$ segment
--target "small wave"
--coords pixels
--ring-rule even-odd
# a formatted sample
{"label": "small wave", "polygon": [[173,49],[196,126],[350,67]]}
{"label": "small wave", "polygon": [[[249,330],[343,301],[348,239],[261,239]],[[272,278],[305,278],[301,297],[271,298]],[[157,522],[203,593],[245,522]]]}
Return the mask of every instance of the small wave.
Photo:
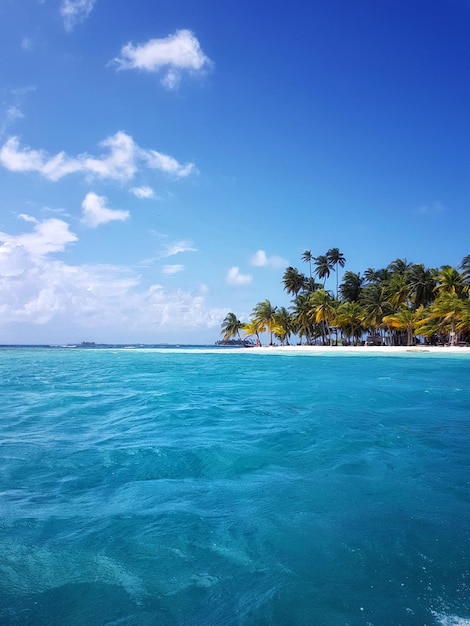
{"label": "small wave", "polygon": [[444,613],[439,613],[435,611],[431,611],[432,615],[436,618],[438,624],[442,626],[470,626],[470,618],[465,618],[459,617],[455,615],[448,615]]}

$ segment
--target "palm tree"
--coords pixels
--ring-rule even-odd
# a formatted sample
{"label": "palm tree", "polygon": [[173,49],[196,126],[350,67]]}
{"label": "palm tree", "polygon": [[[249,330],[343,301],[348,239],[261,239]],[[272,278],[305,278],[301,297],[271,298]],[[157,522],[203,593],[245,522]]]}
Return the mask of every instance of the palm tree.
{"label": "palm tree", "polygon": [[302,255],[302,260],[303,262],[307,262],[309,265],[309,273],[310,279],[312,276],[312,272],[311,263],[314,257],[313,257],[311,252],[310,250],[306,250]]}
{"label": "palm tree", "polygon": [[424,324],[434,319],[438,321],[438,329],[440,333],[448,334],[448,340],[451,345],[455,345],[457,338],[457,327],[462,318],[465,318],[468,307],[468,300],[462,300],[457,293],[442,291],[431,306],[428,315],[423,320]]}
{"label": "palm tree", "polygon": [[359,342],[364,328],[363,323],[364,311],[357,301],[347,301],[340,304],[337,310],[335,320],[336,325],[341,331],[343,335],[347,337],[348,341],[353,337],[355,345]]}
{"label": "palm tree", "polygon": [[339,250],[338,248],[332,248],[327,251],[326,256],[327,260],[329,264],[330,268],[334,269],[336,277],[336,299],[338,299],[338,264],[342,269],[346,263],[346,259],[344,256]]}
{"label": "palm tree", "polygon": [[459,317],[459,318],[456,322],[456,331],[466,334],[470,333],[470,300],[463,301],[463,308]]}
{"label": "palm tree", "polygon": [[273,307],[268,299],[264,300],[264,301],[257,303],[253,309],[252,314],[252,319],[258,321],[260,328],[260,332],[267,330],[270,335],[270,341],[269,345],[272,345],[272,339],[273,329],[275,322],[274,315],[277,307]]}
{"label": "palm tree", "polygon": [[397,258],[388,265],[387,268],[392,274],[405,274],[408,270],[411,264],[407,262],[406,258],[404,259]]}
{"label": "palm tree", "polygon": [[222,323],[221,328],[221,332],[223,336],[224,341],[228,341],[236,336],[240,339],[240,331],[243,327],[242,323],[233,312],[229,312],[226,316]]}
{"label": "palm tree", "polygon": [[295,296],[304,289],[307,278],[295,268],[290,265],[285,271],[283,277],[283,281],[284,289],[287,293]]}
{"label": "palm tree", "polygon": [[421,306],[427,306],[433,302],[435,298],[435,293],[437,270],[425,268],[424,264],[412,264],[409,269],[408,273],[410,292],[410,300],[416,310]]}
{"label": "palm tree", "polygon": [[422,307],[415,311],[404,303],[403,303],[395,314],[384,316],[383,321],[386,324],[399,331],[406,331],[407,335],[407,346],[413,345],[413,333],[424,317],[423,312],[424,308]]}
{"label": "palm tree", "polygon": [[320,289],[310,295],[309,300],[310,298],[311,311],[310,315],[312,320],[313,321],[321,325],[322,329],[323,343],[326,344],[326,337],[329,336],[331,341],[330,325],[333,321],[336,313],[336,309],[334,303],[334,299],[330,293],[324,289]]}
{"label": "palm tree", "polygon": [[361,278],[360,273],[355,273],[351,271],[346,271],[343,277],[342,283],[339,288],[341,295],[342,300],[348,302],[357,302],[360,296],[361,291],[364,280]]}
{"label": "palm tree", "polygon": [[402,304],[409,302],[411,295],[411,290],[407,274],[405,273],[393,273],[388,281],[384,282],[385,291],[387,299],[392,307],[397,310]]}
{"label": "palm tree", "polygon": [[274,314],[274,322],[273,331],[276,336],[280,339],[282,346],[284,342],[289,346],[289,340],[291,333],[293,329],[292,321],[292,317],[289,313],[285,307],[280,307]]}
{"label": "palm tree", "polygon": [[462,261],[459,265],[459,268],[462,270],[461,273],[463,281],[467,286],[470,286],[470,254],[464,257]]}
{"label": "palm tree", "polygon": [[389,279],[390,275],[390,271],[384,268],[377,270],[369,267],[365,270],[364,275],[364,282],[368,284],[375,284],[379,283],[384,282]]}
{"label": "palm tree", "polygon": [[320,280],[323,279],[323,287],[325,286],[326,280],[330,275],[330,266],[326,255],[320,255],[314,258],[316,268],[314,271],[315,274]]}
{"label": "palm tree", "polygon": [[465,296],[468,292],[468,288],[464,281],[463,276],[454,268],[448,265],[442,266],[437,277],[437,285],[435,289],[440,293],[454,294],[461,298]]}
{"label": "palm tree", "polygon": [[374,268],[370,267],[365,270],[364,275],[364,282],[368,283],[369,284],[377,282],[379,281],[378,273]]}
{"label": "palm tree", "polygon": [[302,294],[298,294],[292,302],[291,310],[292,322],[294,329],[294,331],[299,337],[301,343],[302,337],[306,337],[307,344],[310,344],[313,336],[313,327],[310,315],[311,310],[310,301],[310,295]]}
{"label": "palm tree", "polygon": [[313,292],[322,287],[319,283],[316,283],[313,277],[308,278],[306,276],[305,278],[303,290],[305,293],[309,293]]}
{"label": "palm tree", "polygon": [[242,325],[242,329],[245,333],[246,337],[256,336],[257,340],[257,345],[261,346],[261,342],[259,333],[264,332],[265,328],[260,324],[259,320],[252,319],[248,322]]}
{"label": "palm tree", "polygon": [[362,290],[360,301],[364,311],[364,321],[365,325],[373,334],[376,333],[381,326],[382,322],[384,316],[392,313],[390,305],[386,298],[385,286],[372,283]]}

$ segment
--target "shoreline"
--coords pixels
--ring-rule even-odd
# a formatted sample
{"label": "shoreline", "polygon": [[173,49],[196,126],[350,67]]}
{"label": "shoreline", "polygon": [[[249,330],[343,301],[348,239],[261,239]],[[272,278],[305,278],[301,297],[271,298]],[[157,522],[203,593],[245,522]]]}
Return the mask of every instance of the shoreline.
{"label": "shoreline", "polygon": [[291,345],[287,346],[269,345],[246,347],[235,347],[210,345],[146,344],[99,344],[84,347],[80,345],[68,344],[64,345],[1,345],[0,349],[30,349],[63,350],[68,352],[109,351],[178,352],[225,354],[289,355],[294,356],[399,356],[416,355],[451,356],[470,356],[470,346],[427,346],[423,345],[409,346],[349,346]]}
{"label": "shoreline", "polygon": [[321,354],[366,355],[380,354],[381,356],[386,355],[423,354],[457,355],[455,354],[470,355],[470,346],[379,346],[307,346],[309,345],[295,346],[267,346],[251,347],[240,351],[261,354],[304,354],[317,355]]}

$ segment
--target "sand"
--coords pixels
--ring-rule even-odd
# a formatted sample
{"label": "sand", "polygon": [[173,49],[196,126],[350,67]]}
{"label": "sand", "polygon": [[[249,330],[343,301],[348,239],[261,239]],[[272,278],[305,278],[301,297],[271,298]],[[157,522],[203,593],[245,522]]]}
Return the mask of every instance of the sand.
{"label": "sand", "polygon": [[354,355],[396,355],[412,353],[424,353],[446,355],[452,355],[463,354],[470,355],[470,346],[465,347],[461,346],[392,346],[319,346],[321,345],[309,346],[304,345],[300,346],[266,346],[249,348],[248,350],[253,353],[267,354],[280,353],[289,353],[310,355],[331,354]]}

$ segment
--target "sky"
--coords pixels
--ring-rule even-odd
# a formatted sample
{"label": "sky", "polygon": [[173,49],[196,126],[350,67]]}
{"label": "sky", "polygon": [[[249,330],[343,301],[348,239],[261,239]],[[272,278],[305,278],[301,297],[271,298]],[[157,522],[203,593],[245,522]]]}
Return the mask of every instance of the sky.
{"label": "sky", "polygon": [[[336,246],[345,255],[346,265],[339,273],[384,267],[398,257],[430,267],[457,266],[470,251],[470,0],[308,0],[287,2],[255,0],[2,0],[0,7],[0,297],[0,344],[125,343],[174,343],[211,344],[220,338],[220,324],[229,310],[246,322],[255,304],[268,298],[275,307],[292,303],[281,285],[285,268],[291,265],[308,274],[302,255],[308,249],[315,257]],[[326,288],[335,289],[333,273]]]}

